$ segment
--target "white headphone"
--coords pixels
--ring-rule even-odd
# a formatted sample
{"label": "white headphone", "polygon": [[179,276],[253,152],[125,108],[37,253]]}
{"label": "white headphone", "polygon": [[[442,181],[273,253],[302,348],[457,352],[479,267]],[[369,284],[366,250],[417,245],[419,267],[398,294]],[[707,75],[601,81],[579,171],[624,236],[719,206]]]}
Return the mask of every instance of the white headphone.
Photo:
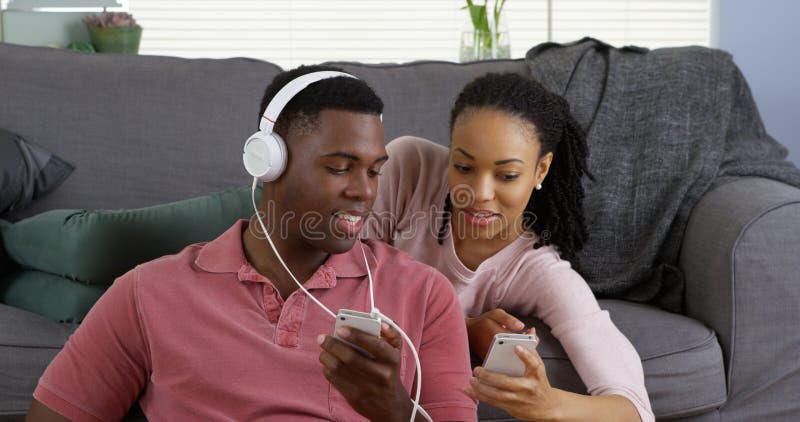
{"label": "white headphone", "polygon": [[280,113],[292,98],[308,86],[321,80],[337,77],[346,77],[359,79],[350,74],[337,71],[320,71],[303,75],[291,81],[278,91],[265,110],[259,126],[259,131],[249,137],[244,145],[243,160],[245,168],[250,175],[264,182],[271,182],[279,178],[285,169],[288,161],[288,151],[284,140],[277,133],[273,132],[274,125]]}

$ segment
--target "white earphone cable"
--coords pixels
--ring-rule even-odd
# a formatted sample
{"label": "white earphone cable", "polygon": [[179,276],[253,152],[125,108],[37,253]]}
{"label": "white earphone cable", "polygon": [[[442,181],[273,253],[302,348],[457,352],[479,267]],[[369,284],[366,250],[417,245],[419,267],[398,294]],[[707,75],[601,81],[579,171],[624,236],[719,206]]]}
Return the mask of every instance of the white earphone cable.
{"label": "white earphone cable", "polygon": [[370,302],[370,306],[371,312],[377,309],[375,306],[374,295],[373,283],[370,268],[365,252],[363,244],[359,238],[359,241],[367,272],[369,284]]}
{"label": "white earphone cable", "polygon": [[[418,354],[411,340],[405,332],[393,321],[388,317],[380,312],[375,306],[374,301],[373,284],[371,272],[362,242],[361,247],[368,275],[372,317],[376,316],[385,321],[401,334],[401,336],[409,345],[416,364],[416,373],[417,385],[415,397],[412,401],[414,407],[411,416],[411,422],[414,421],[417,413],[422,414],[428,421],[433,422],[431,417],[419,404],[422,381],[421,372],[421,366]],[[253,208],[260,226],[263,231],[267,241],[281,264],[293,280],[303,292],[335,319],[336,315],[306,290],[302,284],[298,281],[285,263],[271,239],[263,222],[256,204],[255,195],[258,179],[254,177],[251,192],[251,197]]]}
{"label": "white earphone cable", "polygon": [[[409,345],[416,364],[416,389],[415,396],[412,400],[414,407],[411,417],[411,421],[413,422],[417,413],[421,413],[427,420],[432,422],[432,418],[427,413],[419,404],[422,382],[422,376],[421,363],[415,347],[408,335],[392,320],[387,316],[380,312],[380,310],[374,306],[374,300],[371,312],[374,317],[378,317],[386,322],[399,332],[401,336]],[[372,278],[370,269],[362,242],[361,247],[362,253],[365,262],[370,285],[370,292],[372,297]]]}
{"label": "white earphone cable", "polygon": [[336,319],[336,315],[306,290],[304,286],[298,281],[285,263],[271,239],[258,211],[255,199],[255,191],[258,183],[258,179],[254,177],[251,192],[251,197],[254,210],[256,214],[256,217],[262,230],[263,230],[267,240],[280,263],[300,289],[317,304],[335,319]]}

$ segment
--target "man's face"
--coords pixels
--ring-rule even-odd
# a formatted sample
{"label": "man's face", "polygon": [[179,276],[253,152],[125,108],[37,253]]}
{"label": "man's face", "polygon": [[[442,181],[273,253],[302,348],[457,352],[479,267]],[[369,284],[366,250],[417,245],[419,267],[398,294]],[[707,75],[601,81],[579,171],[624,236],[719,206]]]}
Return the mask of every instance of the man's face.
{"label": "man's face", "polygon": [[300,241],[312,248],[334,254],[343,253],[351,249],[374,202],[377,193],[378,175],[387,158],[384,142],[384,129],[378,115],[336,110],[324,110],[319,113],[317,127],[309,133],[290,135],[286,141],[289,159],[285,173],[272,184],[274,204],[268,206],[267,214],[272,214],[281,236],[286,236],[291,241]]}

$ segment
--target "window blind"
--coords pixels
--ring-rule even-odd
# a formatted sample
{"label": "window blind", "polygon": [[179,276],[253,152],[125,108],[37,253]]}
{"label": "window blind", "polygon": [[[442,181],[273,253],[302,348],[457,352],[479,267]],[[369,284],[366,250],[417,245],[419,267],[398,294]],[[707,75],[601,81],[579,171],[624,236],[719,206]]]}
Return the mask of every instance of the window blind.
{"label": "window blind", "polygon": [[579,39],[588,35],[602,40],[616,46],[629,45],[637,45],[652,48],[686,45],[709,46],[711,31],[711,5],[709,0],[680,0],[672,1],[638,0],[594,1],[580,0],[552,0],[552,40],[561,42]]}
{"label": "window blind", "polygon": [[[331,60],[345,60],[371,63],[402,62],[427,59],[457,61],[462,32],[470,28],[467,10],[460,10],[466,3],[462,0],[226,0],[126,0],[129,10],[144,28],[140,49],[141,54],[218,58],[244,56],[272,61],[285,68]],[[618,46],[633,44],[654,48],[677,45],[709,45],[711,23],[710,0],[621,0],[599,1],[557,0],[507,0],[504,13],[510,34],[512,58],[522,57],[529,48],[550,38],[554,41],[565,42],[591,36]]]}

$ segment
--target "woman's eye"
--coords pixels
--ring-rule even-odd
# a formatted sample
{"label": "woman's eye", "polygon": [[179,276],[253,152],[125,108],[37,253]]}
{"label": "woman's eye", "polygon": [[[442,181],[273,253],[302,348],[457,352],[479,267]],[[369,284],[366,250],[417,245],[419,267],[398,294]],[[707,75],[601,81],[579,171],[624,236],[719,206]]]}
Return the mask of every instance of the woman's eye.
{"label": "woman's eye", "polygon": [[368,176],[372,178],[379,176],[383,173],[380,172],[375,170],[368,170]]}
{"label": "woman's eye", "polygon": [[470,167],[457,164],[453,164],[454,168],[461,173],[468,173],[471,169]]}
{"label": "woman's eye", "polygon": [[328,171],[332,174],[337,175],[342,175],[346,173],[350,169],[346,168],[340,168],[330,167],[326,167]]}
{"label": "woman's eye", "polygon": [[501,178],[503,181],[512,181],[517,179],[518,177],[519,179],[519,174],[503,174],[502,173]]}

